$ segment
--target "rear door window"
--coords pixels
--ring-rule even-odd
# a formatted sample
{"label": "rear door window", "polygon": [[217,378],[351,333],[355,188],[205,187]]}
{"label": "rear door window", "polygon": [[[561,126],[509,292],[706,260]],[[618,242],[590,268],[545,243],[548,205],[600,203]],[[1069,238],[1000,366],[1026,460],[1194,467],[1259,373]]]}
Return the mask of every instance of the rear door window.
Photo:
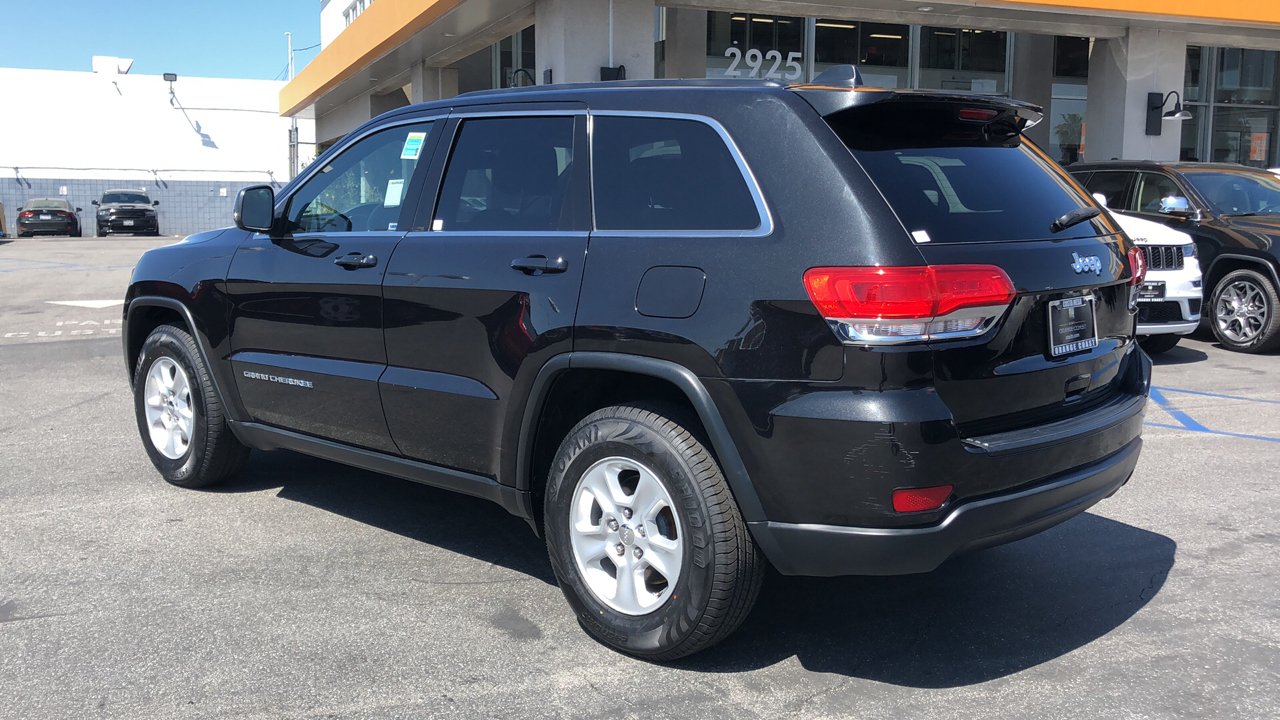
{"label": "rear door window", "polygon": [[1005,122],[976,123],[958,120],[959,104],[915,102],[889,107],[854,108],[826,119],[857,158],[917,242],[950,243],[1003,241],[1099,236],[1103,226],[1089,220],[1053,234],[1050,228],[1055,219],[1073,210],[1093,204],[1059,166]]}
{"label": "rear door window", "polygon": [[1116,171],[1101,171],[1093,173],[1083,184],[1091,194],[1102,194],[1106,199],[1108,208],[1120,211],[1130,209],[1128,203],[1128,191],[1134,174],[1130,172]]}
{"label": "rear door window", "polygon": [[574,117],[513,117],[469,119],[462,122],[446,171],[432,228],[439,231],[481,232],[486,231],[549,231],[574,229],[571,182],[573,175]]}
{"label": "rear door window", "polygon": [[593,119],[593,176],[596,228],[600,230],[631,231],[749,231],[762,226],[761,215],[737,161],[717,131],[699,120],[650,117],[598,116]]}

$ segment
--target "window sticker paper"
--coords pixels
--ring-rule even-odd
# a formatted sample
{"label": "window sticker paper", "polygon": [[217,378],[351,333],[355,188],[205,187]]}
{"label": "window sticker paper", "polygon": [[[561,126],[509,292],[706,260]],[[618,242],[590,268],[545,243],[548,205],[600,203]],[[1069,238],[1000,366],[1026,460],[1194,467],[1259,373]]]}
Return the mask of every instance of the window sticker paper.
{"label": "window sticker paper", "polygon": [[423,147],[427,133],[425,132],[408,132],[400,158],[403,160],[418,160]]}
{"label": "window sticker paper", "polygon": [[384,198],[383,207],[396,207],[400,206],[402,197],[404,180],[400,178],[388,180]]}

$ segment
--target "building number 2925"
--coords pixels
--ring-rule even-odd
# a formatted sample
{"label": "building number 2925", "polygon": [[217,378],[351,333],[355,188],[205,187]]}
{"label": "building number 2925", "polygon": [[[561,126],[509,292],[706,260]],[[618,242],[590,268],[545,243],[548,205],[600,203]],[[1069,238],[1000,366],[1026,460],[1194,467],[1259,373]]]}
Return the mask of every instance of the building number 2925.
{"label": "building number 2925", "polygon": [[[748,49],[745,54],[737,47],[728,47],[723,55],[732,60],[724,75],[730,77],[741,77],[744,73],[738,66],[743,63],[749,68],[748,77],[762,77],[766,79],[780,79],[792,81],[801,79],[803,72],[801,64],[802,53],[796,52],[787,53],[785,63],[786,72],[780,72],[785,67],[781,51],[773,50],[763,53],[757,49]],[[762,71],[766,63],[771,63],[767,71]]]}

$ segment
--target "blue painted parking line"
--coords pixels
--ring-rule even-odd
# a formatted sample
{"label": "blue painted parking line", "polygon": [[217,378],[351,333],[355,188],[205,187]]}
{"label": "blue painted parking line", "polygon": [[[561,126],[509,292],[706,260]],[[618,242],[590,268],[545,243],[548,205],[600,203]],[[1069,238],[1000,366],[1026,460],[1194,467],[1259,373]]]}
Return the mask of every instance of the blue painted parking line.
{"label": "blue painted parking line", "polygon": [[[1147,421],[1146,426],[1178,430],[1187,430],[1193,432],[1220,436],[1280,443],[1280,437],[1246,434],[1210,429],[1197,421],[1185,412],[1175,407],[1165,396],[1163,391],[1176,392],[1182,392],[1174,389],[1152,387],[1149,398],[1181,425],[1177,425]],[[1242,399],[1228,396],[1223,396],[1232,399]],[[1208,394],[1194,392],[1191,394]]]}
{"label": "blue painted parking line", "polygon": [[1280,400],[1256,398],[1194,390],[1165,387],[1156,387],[1155,390],[1166,392],[1210,397],[1220,399],[1225,399],[1268,404],[1280,404]]}

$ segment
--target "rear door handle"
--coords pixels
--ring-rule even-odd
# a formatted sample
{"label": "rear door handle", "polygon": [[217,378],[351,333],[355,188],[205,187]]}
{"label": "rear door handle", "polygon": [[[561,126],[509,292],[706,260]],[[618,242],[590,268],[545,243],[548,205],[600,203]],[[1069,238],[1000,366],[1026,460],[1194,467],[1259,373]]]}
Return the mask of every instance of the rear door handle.
{"label": "rear door handle", "polygon": [[334,264],[349,270],[362,268],[375,267],[378,261],[376,256],[370,254],[368,255],[358,252],[353,252],[335,259]]}
{"label": "rear door handle", "polygon": [[530,275],[557,273],[566,272],[568,264],[563,257],[550,259],[542,255],[532,255],[524,258],[511,261],[512,268]]}

